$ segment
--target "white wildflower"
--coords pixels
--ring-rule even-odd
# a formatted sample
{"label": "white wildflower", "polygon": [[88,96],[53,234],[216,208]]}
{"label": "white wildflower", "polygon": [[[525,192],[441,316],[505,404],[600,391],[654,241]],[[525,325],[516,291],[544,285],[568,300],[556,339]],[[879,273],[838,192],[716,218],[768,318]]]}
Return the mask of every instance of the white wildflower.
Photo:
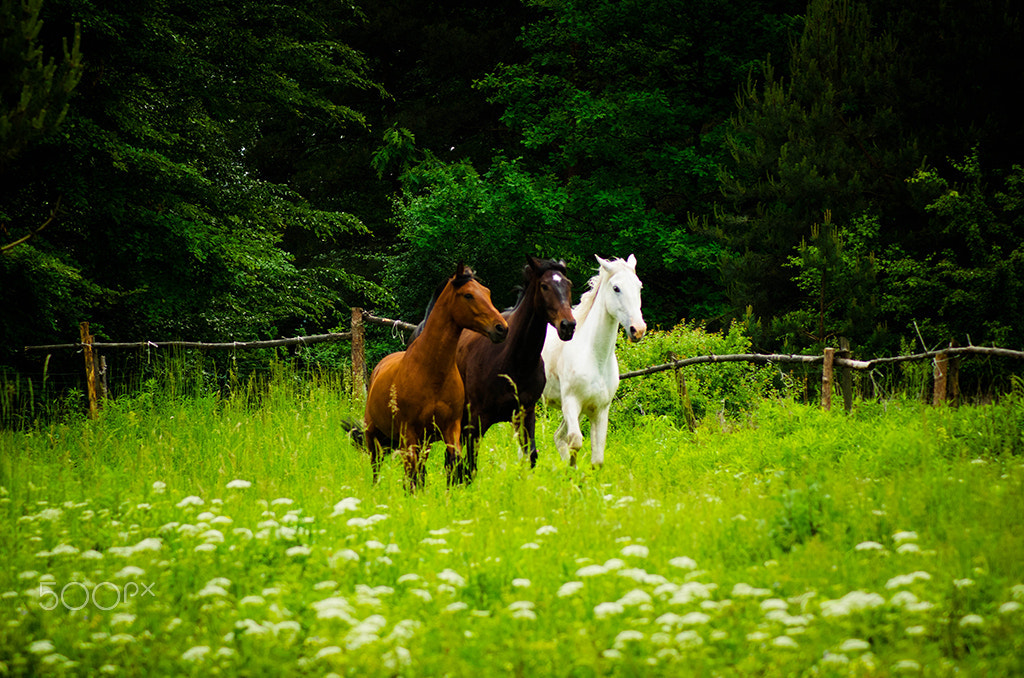
{"label": "white wildflower", "polygon": [[745,597],[766,597],[771,595],[771,591],[769,589],[753,587],[745,583],[741,582],[734,585],[731,595],[736,598]]}
{"label": "white wildflower", "polygon": [[669,560],[669,565],[680,569],[693,570],[697,568],[697,564],[695,560],[686,556],[678,556],[680,557],[675,557]]}
{"label": "white wildflower", "polygon": [[617,602],[603,602],[594,607],[594,615],[599,619],[603,619],[612,616],[620,614],[624,611],[623,605]]}
{"label": "white wildflower", "polygon": [[799,647],[795,640],[788,636],[783,635],[777,637],[772,640],[772,646],[781,649],[796,649]]}
{"label": "white wildflower", "polygon": [[704,644],[704,639],[695,631],[691,629],[687,629],[682,631],[675,636],[675,641],[678,646],[684,649],[692,649]]}
{"label": "white wildflower", "polygon": [[446,583],[454,587],[464,587],[466,583],[465,579],[456,572],[447,568],[438,574],[437,578]]}
{"label": "white wildflower", "polygon": [[848,638],[842,642],[838,648],[838,651],[846,653],[853,652],[862,652],[870,650],[870,644],[865,640],[857,638]]}
{"label": "white wildflower", "polygon": [[[192,495],[184,498],[178,502],[176,506],[179,508],[186,508],[190,506],[201,506],[205,504],[204,500],[197,496]],[[208,652],[210,648],[206,648]]]}
{"label": "white wildflower", "polygon": [[194,662],[200,660],[210,653],[211,649],[209,646],[202,645],[204,646],[195,646],[186,651],[181,655],[181,659]]}
{"label": "white wildflower", "polygon": [[649,555],[649,547],[639,544],[631,544],[622,548],[620,552],[622,556],[628,557],[647,558]]}
{"label": "white wildflower", "polygon": [[619,632],[613,642],[615,648],[622,649],[629,643],[641,641],[645,639],[645,635],[641,632],[634,629],[630,629]]}
{"label": "white wildflower", "polygon": [[920,673],[921,669],[920,663],[914,660],[908,659],[903,659],[894,663],[892,667],[893,671],[899,673],[906,672],[911,673]]}
{"label": "white wildflower", "polygon": [[568,597],[573,595],[582,589],[584,585],[579,581],[571,581],[565,583],[558,589],[557,594],[560,597]]}
{"label": "white wildflower", "polygon": [[29,647],[29,652],[33,654],[49,654],[56,651],[52,641],[46,639],[34,641]]}
{"label": "white wildflower", "polygon": [[885,550],[883,545],[876,541],[865,541],[856,545],[855,548],[856,551],[881,551]]}
{"label": "white wildflower", "polygon": [[983,626],[984,621],[980,615],[975,614],[968,614],[959,619],[959,626],[962,628]]}
{"label": "white wildflower", "polygon": [[234,479],[226,484],[227,489],[249,489],[253,484],[249,481],[241,479]]}
{"label": "white wildflower", "polygon": [[339,619],[353,625],[357,623],[354,616],[355,610],[346,598],[336,596],[321,600],[311,604],[316,611],[317,619],[324,620],[328,620]]}
{"label": "white wildflower", "polygon": [[647,605],[652,602],[652,597],[646,592],[640,589],[632,589],[621,597],[618,602],[618,603],[624,607]]}
{"label": "white wildflower", "polygon": [[879,607],[886,602],[878,593],[868,593],[857,590],[849,593],[837,600],[826,600],[821,603],[821,614],[826,617],[839,616],[847,616],[855,612]]}
{"label": "white wildflower", "polygon": [[693,626],[707,624],[711,619],[709,615],[698,611],[693,611],[681,616],[678,620],[679,625],[684,626]]}
{"label": "white wildflower", "polygon": [[575,574],[579,577],[591,577],[605,574],[607,570],[604,566],[596,564],[585,566],[577,570]]}
{"label": "white wildflower", "polygon": [[885,585],[885,589],[892,589],[911,585],[919,580],[924,581],[930,581],[932,577],[929,573],[922,571],[916,571],[908,574],[898,575],[889,579]]}
{"label": "white wildflower", "polygon": [[315,656],[316,659],[324,659],[341,653],[342,649],[338,646],[333,645],[331,646],[326,646],[320,649]]}

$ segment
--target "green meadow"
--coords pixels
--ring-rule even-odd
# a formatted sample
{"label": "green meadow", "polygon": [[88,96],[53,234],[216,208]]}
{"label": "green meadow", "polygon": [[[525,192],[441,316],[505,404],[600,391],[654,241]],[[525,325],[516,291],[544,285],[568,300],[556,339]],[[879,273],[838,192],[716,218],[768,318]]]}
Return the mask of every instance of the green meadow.
{"label": "green meadow", "polygon": [[0,434],[0,675],[621,676],[1014,676],[1024,672],[1024,397],[1016,392],[991,405],[933,408],[904,397],[857,401],[853,413],[825,412],[776,393],[727,413],[723,398],[709,398],[694,430],[676,417],[644,411],[643,395],[625,389],[603,469],[566,469],[550,442],[560,414],[548,409],[539,416],[540,462],[532,471],[520,462],[510,426],[495,427],[483,441],[478,478],[468,487],[446,488],[439,449],[430,458],[426,488],[407,493],[397,458],[388,461],[380,484],[371,484],[368,457],[348,442],[341,421],[361,413],[337,378],[283,372],[230,398],[154,388],[109,402],[95,421],[76,416]]}

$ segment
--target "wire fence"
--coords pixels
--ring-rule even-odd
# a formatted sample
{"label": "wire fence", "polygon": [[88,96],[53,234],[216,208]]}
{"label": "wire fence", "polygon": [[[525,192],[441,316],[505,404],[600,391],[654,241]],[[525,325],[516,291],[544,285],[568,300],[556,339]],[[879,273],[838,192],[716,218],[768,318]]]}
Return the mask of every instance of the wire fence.
{"label": "wire fence", "polygon": [[[851,371],[871,371],[883,366],[907,362],[931,361],[934,366],[933,403],[938,404],[959,397],[959,361],[962,356],[983,356],[1023,360],[1024,351],[993,347],[951,345],[947,348],[906,355],[866,359],[854,359],[844,339],[839,348],[826,348],[821,355],[791,354],[739,354],[684,357],[620,374],[620,379],[632,379],[673,369],[684,384],[683,368],[700,364],[739,362],[764,365],[798,364],[815,367],[820,364],[822,372],[822,407],[830,410],[833,391],[841,392],[846,411],[852,408]],[[24,347],[25,352],[46,352],[48,361],[52,353],[71,350],[82,352],[84,360],[84,379],[90,414],[94,416],[109,388],[107,384],[108,371],[105,352],[133,349],[147,353],[166,350],[231,351],[234,357],[238,352],[263,349],[300,348],[329,343],[350,342],[350,374],[353,391],[364,394],[367,371],[365,332],[367,325],[390,328],[394,336],[413,331],[417,325],[399,320],[376,316],[360,308],[352,308],[350,331],[259,341],[210,342],[186,341],[97,342],[89,332],[89,323],[82,323],[79,342]],[[55,371],[47,375],[53,380],[71,376],[74,372]]]}

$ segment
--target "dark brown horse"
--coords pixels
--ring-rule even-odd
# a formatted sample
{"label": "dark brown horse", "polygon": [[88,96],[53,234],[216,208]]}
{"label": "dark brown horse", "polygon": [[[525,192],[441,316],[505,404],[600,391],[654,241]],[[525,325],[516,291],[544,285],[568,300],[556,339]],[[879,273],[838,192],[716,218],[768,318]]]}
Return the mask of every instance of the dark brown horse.
{"label": "dark brown horse", "polygon": [[450,480],[461,454],[461,424],[465,394],[463,381],[456,366],[455,353],[463,328],[474,330],[495,343],[503,342],[508,334],[508,323],[491,302],[489,290],[474,278],[472,271],[460,264],[455,275],[440,287],[428,310],[421,333],[404,351],[388,355],[375,367],[370,378],[364,418],[365,431],[364,439],[370,453],[374,483],[378,478],[384,452],[398,448],[402,454],[410,489],[423,484],[425,477],[425,467],[430,444],[438,439],[446,443],[445,465]]}
{"label": "dark brown horse", "polygon": [[512,420],[518,431],[521,448],[530,458],[531,466],[535,465],[537,457],[535,437],[535,407],[544,390],[545,374],[541,353],[545,340],[547,326],[551,325],[563,341],[571,340],[576,326],[571,307],[571,285],[564,263],[527,257],[527,264],[524,268],[525,289],[515,307],[503,314],[508,321],[509,339],[499,346],[486,341],[478,334],[464,333],[459,341],[456,360],[465,384],[467,406],[462,428],[465,456],[456,474],[456,480],[470,481],[476,470],[476,447],[479,440],[494,423]]}

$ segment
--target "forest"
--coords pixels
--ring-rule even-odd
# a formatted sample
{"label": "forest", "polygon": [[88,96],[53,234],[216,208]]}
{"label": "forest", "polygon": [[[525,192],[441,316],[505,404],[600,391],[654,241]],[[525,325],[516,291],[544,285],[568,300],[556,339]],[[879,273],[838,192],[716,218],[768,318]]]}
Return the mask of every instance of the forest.
{"label": "forest", "polygon": [[525,0],[412,2],[236,1],[2,0],[0,24],[0,364],[17,371],[26,345],[74,341],[86,319],[98,340],[253,340],[345,328],[353,305],[415,322],[435,285],[461,260],[473,265],[500,305],[511,304],[526,254],[565,259],[579,294],[594,267],[594,257],[637,256],[648,324],[668,329],[685,320],[720,329],[743,320],[755,351],[817,351],[847,336],[862,356],[957,342],[1024,347],[1024,126],[1017,101],[1024,86],[1024,6],[1010,0],[635,0]]}

